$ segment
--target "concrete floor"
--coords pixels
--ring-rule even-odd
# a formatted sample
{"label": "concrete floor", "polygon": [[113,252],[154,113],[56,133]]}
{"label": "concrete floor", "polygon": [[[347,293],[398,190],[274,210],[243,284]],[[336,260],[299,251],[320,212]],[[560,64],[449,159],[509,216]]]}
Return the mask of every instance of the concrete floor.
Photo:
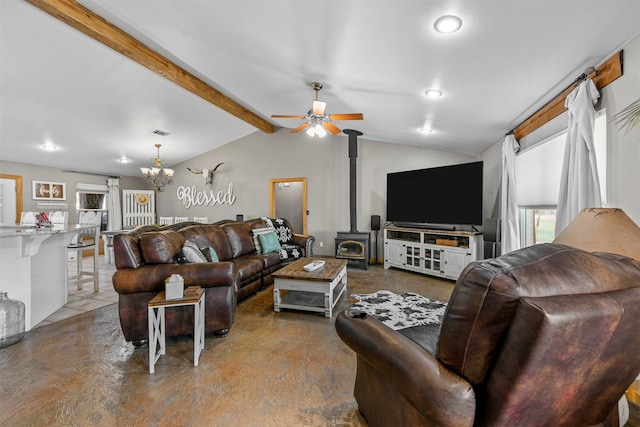
{"label": "concrete floor", "polygon": [[[220,339],[208,334],[198,368],[192,365],[193,345],[191,335],[167,339],[167,354],[159,358],[153,375],[148,372],[148,348],[136,349],[122,337],[116,303],[33,329],[21,342],[0,350],[0,426],[121,426],[365,426],[366,422],[359,413],[353,395],[356,356],[337,336],[334,327],[335,315],[356,301],[349,296],[354,293],[369,293],[384,289],[400,293],[410,291],[438,300],[448,300],[454,283],[394,269],[385,270],[380,266],[373,266],[367,271],[349,267],[347,294],[340,300],[331,320],[319,314],[291,311],[273,312],[272,286],[240,303],[237,310],[236,320],[228,337]],[[110,286],[110,276],[100,288]],[[85,291],[92,295],[92,286],[85,286]]]}
{"label": "concrete floor", "polygon": [[136,349],[122,337],[116,304],[30,330],[21,342],[0,350],[0,425],[23,426],[59,425],[252,426],[288,426],[367,425],[359,414],[352,394],[355,369],[355,355],[337,336],[334,328],[335,314],[356,301],[348,295],[354,293],[368,293],[383,289],[399,292],[414,291],[435,299],[447,300],[454,283],[398,270],[386,270],[373,265],[368,271],[349,268],[347,294],[340,300],[331,320],[319,314],[291,311],[273,312],[272,286],[239,304],[235,323],[228,337],[220,339],[208,334],[198,368],[192,365],[193,344],[190,335],[167,339],[167,353],[157,362],[154,374],[148,374],[148,348]]}

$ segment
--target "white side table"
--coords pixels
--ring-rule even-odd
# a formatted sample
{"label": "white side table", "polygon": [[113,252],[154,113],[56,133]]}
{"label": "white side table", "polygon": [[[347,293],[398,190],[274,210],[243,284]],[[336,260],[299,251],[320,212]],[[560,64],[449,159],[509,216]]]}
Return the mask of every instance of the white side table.
{"label": "white side table", "polygon": [[172,307],[193,305],[194,309],[194,366],[198,366],[198,362],[201,351],[204,349],[205,316],[204,289],[198,288],[193,295],[185,295],[182,299],[165,300],[165,292],[161,292],[148,302],[148,308],[149,351],[149,372],[154,374],[154,368],[155,364],[161,355],[165,354],[165,335],[166,331],[165,320],[165,308]]}

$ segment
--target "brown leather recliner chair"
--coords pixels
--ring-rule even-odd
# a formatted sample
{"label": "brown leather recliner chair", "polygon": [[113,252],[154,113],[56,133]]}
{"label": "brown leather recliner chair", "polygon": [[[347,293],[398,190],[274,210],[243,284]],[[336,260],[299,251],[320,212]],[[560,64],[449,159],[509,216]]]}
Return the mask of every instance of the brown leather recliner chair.
{"label": "brown leather recliner chair", "polygon": [[372,426],[588,426],[617,419],[617,402],[640,372],[640,265],[632,259],[617,255],[601,253],[593,254],[563,245],[543,244],[516,251],[495,259],[481,261],[468,265],[457,281],[444,316],[437,342],[428,347],[435,349],[432,355],[414,341],[353,309],[340,313],[336,321],[336,329],[342,340],[357,353],[357,368],[354,395],[360,411]]}

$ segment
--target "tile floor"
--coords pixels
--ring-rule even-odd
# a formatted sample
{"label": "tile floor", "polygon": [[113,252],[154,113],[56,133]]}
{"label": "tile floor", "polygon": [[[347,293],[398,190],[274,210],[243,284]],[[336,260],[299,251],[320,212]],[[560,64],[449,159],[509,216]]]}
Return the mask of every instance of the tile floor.
{"label": "tile floor", "polygon": [[[111,279],[115,271],[115,264],[106,264],[104,255],[99,255],[99,291],[94,293],[93,286],[93,282],[83,283],[83,290],[78,290],[75,284],[68,286],[68,301],[64,306],[35,326],[35,328],[47,325],[61,320],[66,319],[113,304],[117,303],[118,299],[118,295],[113,288]],[[75,273],[76,264],[74,260],[70,260],[68,264],[68,270],[70,275]],[[84,257],[84,267],[91,269],[91,257]]]}

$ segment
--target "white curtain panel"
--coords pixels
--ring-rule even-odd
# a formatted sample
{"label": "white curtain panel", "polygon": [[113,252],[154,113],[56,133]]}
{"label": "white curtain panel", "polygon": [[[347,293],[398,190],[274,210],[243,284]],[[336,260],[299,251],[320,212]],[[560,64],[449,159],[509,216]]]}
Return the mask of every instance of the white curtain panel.
{"label": "white curtain panel", "polygon": [[109,231],[122,230],[122,216],[120,198],[119,179],[115,178],[110,178],[107,180],[108,192],[108,223],[107,228]]}
{"label": "white curtain panel", "polygon": [[601,207],[601,197],[594,140],[595,112],[594,106],[600,95],[595,85],[591,79],[587,79],[567,96],[564,106],[568,108],[568,125],[557,210],[555,233],[556,237],[584,208]]}
{"label": "white curtain panel", "polygon": [[515,164],[516,162],[516,153],[519,149],[519,144],[512,133],[505,137],[502,148],[502,176],[501,199],[501,234],[502,238],[501,245],[501,252],[504,254],[520,248],[519,217],[517,197],[516,176]]}

